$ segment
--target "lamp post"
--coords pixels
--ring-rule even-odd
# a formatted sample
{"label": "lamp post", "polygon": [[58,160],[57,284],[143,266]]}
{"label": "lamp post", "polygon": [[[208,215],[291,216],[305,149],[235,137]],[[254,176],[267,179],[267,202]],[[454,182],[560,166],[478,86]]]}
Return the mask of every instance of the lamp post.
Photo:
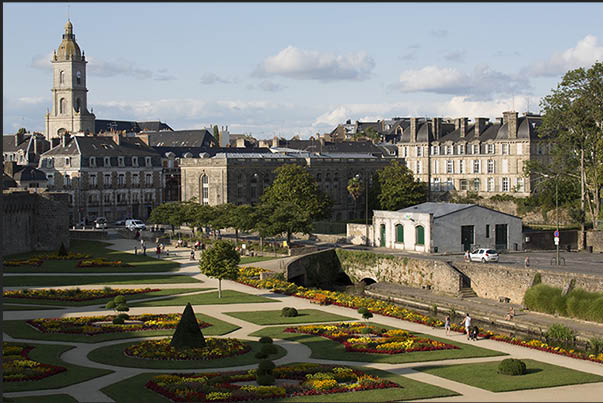
{"label": "lamp post", "polygon": [[[368,217],[368,174],[365,174],[364,183],[365,181],[365,246],[369,247],[369,238]],[[356,174],[355,177],[356,180],[360,180],[361,176],[360,174]]]}
{"label": "lamp post", "polygon": [[[552,176],[546,174],[542,174],[543,177],[548,178],[554,178],[555,180],[555,196],[556,218],[556,233],[560,235],[559,230],[559,217],[558,194],[558,178],[559,174]],[[560,264],[560,241],[556,241],[556,265],[559,266]]]}

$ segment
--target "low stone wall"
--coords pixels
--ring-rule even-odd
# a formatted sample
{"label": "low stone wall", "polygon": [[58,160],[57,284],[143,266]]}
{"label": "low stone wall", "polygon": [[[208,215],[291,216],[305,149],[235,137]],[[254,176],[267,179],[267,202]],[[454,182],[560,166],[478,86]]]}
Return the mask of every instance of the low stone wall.
{"label": "low stone wall", "polygon": [[[356,245],[366,245],[366,224],[347,224],[346,235],[347,242]],[[373,243],[373,230],[372,225],[369,225],[368,234],[369,232],[369,244],[372,245]]]}
{"label": "low stone wall", "polygon": [[587,231],[586,237],[587,239],[587,245],[593,247],[593,252],[597,252],[602,253],[603,251],[603,231],[597,231],[591,230],[593,231]]}
{"label": "low stone wall", "polygon": [[318,247],[316,246],[305,246],[301,247],[294,247],[289,249],[289,256],[298,256],[303,255],[317,251],[318,251]]}
{"label": "low stone wall", "polygon": [[497,264],[487,264],[463,262],[454,262],[457,268],[470,278],[472,288],[479,297],[497,300],[500,296],[510,298],[511,303],[521,304],[526,291],[532,284],[536,273],[541,273],[541,282],[555,287],[563,288],[569,284],[572,279],[576,279],[575,288],[581,288],[593,292],[603,292],[603,277],[567,272],[556,272],[515,267]]}

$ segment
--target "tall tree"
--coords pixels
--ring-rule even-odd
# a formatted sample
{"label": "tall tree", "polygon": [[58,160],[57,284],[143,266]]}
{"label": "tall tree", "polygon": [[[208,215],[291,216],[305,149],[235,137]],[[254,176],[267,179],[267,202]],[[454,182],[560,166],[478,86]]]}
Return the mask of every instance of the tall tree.
{"label": "tall tree", "polygon": [[167,202],[159,205],[152,210],[151,214],[148,219],[149,223],[160,224],[166,224],[171,225],[172,234],[175,230],[175,226],[181,226],[185,221],[185,212],[181,202]]}
{"label": "tall tree", "polygon": [[378,192],[377,197],[380,208],[387,210],[396,210],[427,201],[426,200],[427,187],[426,183],[414,180],[413,173],[404,165],[395,160],[377,172],[377,182],[374,189]]}
{"label": "tall tree", "polygon": [[256,209],[252,206],[248,204],[236,206],[231,210],[230,218],[232,220],[230,221],[231,227],[235,229],[235,243],[238,244],[238,237],[240,231],[244,232],[249,231],[253,229],[256,223],[257,217],[254,213]]}
{"label": "tall tree", "polygon": [[232,242],[224,240],[218,240],[201,254],[200,263],[200,271],[207,276],[218,279],[219,283],[219,291],[218,295],[221,299],[221,282],[223,279],[236,280],[239,272],[238,267],[240,260],[240,256]]}
{"label": "tall tree", "polygon": [[357,202],[359,197],[361,193],[361,185],[359,177],[354,176],[348,181],[347,190],[348,192],[352,197],[355,203],[355,216],[357,212]]}
{"label": "tall tree", "polygon": [[214,125],[213,128],[213,136],[218,147],[222,146],[221,145],[220,138],[220,134],[219,129],[217,125]]}
{"label": "tall tree", "polygon": [[554,90],[540,102],[543,113],[543,122],[539,129],[539,136],[548,139],[551,145],[551,162],[549,166],[540,167],[532,165],[533,172],[549,169],[558,174],[573,177],[580,181],[581,205],[581,237],[585,245],[585,214],[588,207],[595,229],[598,228],[598,220],[601,210],[601,191],[603,183],[603,62],[598,62],[588,69],[580,68],[568,71]]}
{"label": "tall tree", "polygon": [[[326,194],[320,190],[315,178],[305,168],[295,164],[286,164],[275,169],[276,177],[273,183],[264,193],[261,198],[261,203],[270,216],[267,220],[271,223],[269,227],[274,231],[280,230],[287,233],[287,239],[290,243],[292,232],[301,232],[309,234],[312,230],[312,221],[329,217],[332,203]],[[288,209],[291,214],[285,212],[284,208]],[[280,219],[286,219],[286,222],[279,222]]]}

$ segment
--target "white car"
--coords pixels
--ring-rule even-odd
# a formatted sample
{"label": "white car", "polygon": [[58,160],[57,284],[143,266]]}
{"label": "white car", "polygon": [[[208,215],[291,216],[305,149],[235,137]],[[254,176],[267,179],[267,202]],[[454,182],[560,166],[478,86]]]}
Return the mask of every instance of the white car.
{"label": "white car", "polygon": [[126,228],[130,230],[130,231],[141,230],[146,230],[146,226],[141,220],[133,219],[128,219],[125,224]]}
{"label": "white car", "polygon": [[107,222],[106,218],[102,217],[98,217],[95,221],[95,228],[100,229],[106,229],[107,227]]}
{"label": "white car", "polygon": [[470,261],[478,261],[483,263],[490,262],[498,262],[499,258],[498,254],[495,250],[491,249],[477,249],[469,254]]}

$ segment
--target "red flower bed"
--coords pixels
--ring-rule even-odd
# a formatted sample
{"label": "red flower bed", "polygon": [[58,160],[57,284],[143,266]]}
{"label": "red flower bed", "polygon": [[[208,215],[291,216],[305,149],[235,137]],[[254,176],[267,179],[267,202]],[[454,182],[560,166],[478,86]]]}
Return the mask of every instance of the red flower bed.
{"label": "red flower bed", "polygon": [[66,301],[73,302],[86,301],[105,298],[112,298],[118,295],[131,295],[161,291],[161,289],[152,289],[148,288],[142,289],[100,289],[82,290],[78,288],[74,289],[44,289],[5,291],[3,293],[4,298],[16,298],[39,299],[58,301]]}
{"label": "red flower bed", "polygon": [[66,371],[64,367],[41,363],[31,359],[28,354],[35,347],[26,345],[22,345],[15,343],[3,342],[3,360],[2,364],[3,370],[3,382],[18,382],[38,380]]}

